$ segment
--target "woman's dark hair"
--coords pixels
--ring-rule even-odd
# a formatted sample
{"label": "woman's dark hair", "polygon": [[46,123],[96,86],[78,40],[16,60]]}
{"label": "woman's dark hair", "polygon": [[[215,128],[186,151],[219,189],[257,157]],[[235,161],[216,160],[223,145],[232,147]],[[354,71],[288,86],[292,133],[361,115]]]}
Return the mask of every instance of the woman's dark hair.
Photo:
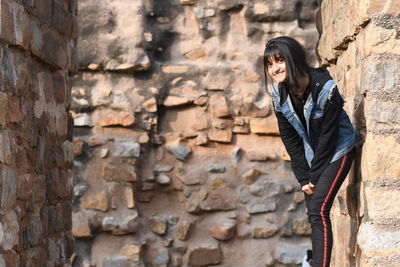
{"label": "woman's dark hair", "polygon": [[283,83],[292,91],[297,91],[301,89],[298,83],[298,78],[307,76],[310,72],[310,68],[306,62],[305,53],[303,47],[294,39],[290,37],[286,36],[281,36],[270,40],[267,43],[264,52],[264,68],[266,83],[267,85],[267,67],[272,58],[276,60],[281,59],[285,61],[286,66],[287,80]]}

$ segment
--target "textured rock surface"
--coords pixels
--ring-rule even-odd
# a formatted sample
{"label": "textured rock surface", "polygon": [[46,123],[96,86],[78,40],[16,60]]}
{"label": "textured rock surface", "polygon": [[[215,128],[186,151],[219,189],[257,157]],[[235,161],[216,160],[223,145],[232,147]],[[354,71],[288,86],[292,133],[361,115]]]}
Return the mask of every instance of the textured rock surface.
{"label": "textured rock surface", "polygon": [[400,43],[398,36],[400,28],[400,6],[398,1],[385,1],[363,0],[338,2],[326,1],[322,2],[322,33],[318,48],[323,63],[329,66],[331,72],[345,96],[347,101],[345,106],[352,120],[362,136],[361,145],[354,171],[342,187],[333,206],[332,217],[336,243],[333,253],[333,265],[338,266],[400,266],[400,249],[394,241],[398,236],[400,229],[398,204],[400,192],[399,180],[400,174],[399,124],[400,120],[398,113],[400,99],[399,95],[400,81],[399,71]]}
{"label": "textured rock surface", "polygon": [[[79,73],[72,79],[71,110],[75,123],[75,133],[74,192],[74,233],[77,244],[75,266],[93,265],[114,266],[203,266],[214,264],[225,266],[257,266],[285,264],[291,266],[300,260],[300,251],[295,258],[286,259],[283,255],[292,251],[289,246],[281,246],[278,256],[274,258],[274,252],[284,240],[308,239],[309,229],[304,226],[304,203],[299,195],[300,188],[284,160],[284,148],[280,140],[270,98],[265,90],[262,57],[265,42],[272,37],[284,34],[292,35],[305,45],[315,65],[314,47],[317,39],[314,18],[317,6],[316,1],[295,2],[275,0],[267,4],[262,1],[237,0],[231,1],[181,1],[109,0],[99,3],[92,0],[81,0],[79,4]],[[0,142],[12,142],[5,137]]]}
{"label": "textured rock surface", "polygon": [[[72,143],[73,118],[68,114],[71,87],[69,74],[77,71],[76,56],[77,26],[77,1],[25,1],[1,0],[0,6],[0,164],[0,266],[59,266],[70,265],[70,258],[73,254],[74,244],[71,230],[79,236],[90,236],[90,230],[87,226],[88,219],[82,214],[74,214],[74,220],[83,219],[80,225],[72,230],[72,174],[71,169],[74,155],[79,156],[83,143]],[[79,124],[90,124],[84,120]]]}

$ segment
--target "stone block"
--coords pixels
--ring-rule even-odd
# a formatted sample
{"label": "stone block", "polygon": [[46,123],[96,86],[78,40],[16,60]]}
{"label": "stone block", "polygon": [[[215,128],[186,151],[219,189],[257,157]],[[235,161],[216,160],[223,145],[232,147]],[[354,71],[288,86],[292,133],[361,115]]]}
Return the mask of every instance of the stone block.
{"label": "stone block", "polygon": [[137,177],[135,167],[129,164],[125,163],[123,164],[118,164],[120,165],[116,167],[109,165],[103,166],[102,173],[103,178],[107,181],[111,181],[130,182],[135,182]]}
{"label": "stone block", "polygon": [[93,125],[91,117],[86,113],[80,113],[82,114],[78,114],[74,119],[74,126],[79,127],[92,127]]}
{"label": "stone block", "polygon": [[105,211],[109,210],[110,206],[110,198],[106,191],[101,191],[101,192],[94,194],[85,194],[81,199],[81,206],[87,209],[91,209],[96,210]]}
{"label": "stone block", "polygon": [[151,266],[160,267],[167,267],[167,265],[170,259],[169,256],[168,249],[162,248],[154,248],[149,251],[149,256],[151,264]]}
{"label": "stone block", "polygon": [[157,102],[156,98],[152,97],[154,98],[151,98],[145,101],[142,105],[143,107],[146,111],[154,113],[157,112]]}
{"label": "stone block", "polygon": [[298,242],[294,244],[287,242],[280,242],[277,247],[275,251],[274,256],[275,260],[283,264],[288,265],[298,265],[302,263],[303,258],[306,253],[307,249],[311,249],[311,245],[309,241],[304,241],[302,242]]}
{"label": "stone block", "polygon": [[51,8],[49,13],[49,7],[51,7],[53,3],[53,1],[51,0],[36,0],[35,7],[36,5],[36,15],[40,20],[43,23],[50,24],[52,15],[52,10]]}
{"label": "stone block", "polygon": [[168,150],[168,151],[172,153],[176,159],[183,161],[187,158],[192,151],[193,150],[179,139],[177,139],[169,142],[167,142],[166,147]]}
{"label": "stone block", "polygon": [[250,119],[250,130],[252,133],[261,134],[275,135],[279,135],[279,131],[277,121],[275,116],[270,116],[266,118],[254,118]]}
{"label": "stone block", "polygon": [[210,192],[206,195],[205,199],[199,203],[200,208],[204,211],[227,211],[236,209],[236,205],[235,201],[233,201],[227,192],[224,190],[219,191],[215,190]]}
{"label": "stone block", "polygon": [[119,126],[128,127],[134,125],[135,121],[135,117],[133,115],[129,114],[123,114],[119,113],[119,114],[110,115],[102,117],[100,121],[100,125],[104,127],[115,126]]}
{"label": "stone block", "polygon": [[56,29],[59,33],[68,37],[72,37],[74,24],[74,20],[76,20],[76,17],[75,17],[70,13],[66,10],[64,8],[62,4],[56,1],[52,1],[52,9],[50,21],[50,25]]}
{"label": "stone block", "polygon": [[253,230],[253,238],[258,239],[270,238],[271,237],[275,235],[279,230],[279,228],[274,224],[268,224],[267,226],[261,227],[255,227]]}
{"label": "stone block", "polygon": [[[13,88],[14,89],[16,88],[17,82],[17,78],[15,70],[16,70],[15,53],[13,53],[11,49],[0,49],[0,64],[1,62],[0,68],[2,87],[2,91]],[[4,1],[0,2],[3,3]]]}
{"label": "stone block", "polygon": [[260,175],[261,174],[259,170],[254,168],[251,168],[251,169],[247,171],[243,174],[242,175],[242,180],[244,184],[249,185],[255,183],[258,179]]}
{"label": "stone block", "polygon": [[140,153],[140,144],[135,142],[115,142],[115,149],[113,153],[113,156],[116,157],[131,158],[132,157],[136,158],[139,157]]}
{"label": "stone block", "polygon": [[[58,69],[67,69],[68,67],[67,41],[60,36],[59,36],[51,30],[47,30],[43,36],[43,55],[42,59],[43,59],[51,65]],[[51,12],[46,12],[49,13]]]}
{"label": "stone block", "polygon": [[263,213],[272,212],[276,210],[276,202],[270,202],[266,204],[253,204],[246,206],[246,208],[249,214],[256,214]]}
{"label": "stone block", "polygon": [[90,219],[91,221],[89,214],[83,211],[78,211],[80,212],[72,213],[72,232],[73,236],[78,238],[85,237],[91,237],[92,235],[91,224]]}
{"label": "stone block", "polygon": [[293,20],[297,19],[296,5],[291,2],[273,1],[266,3],[263,1],[254,1],[249,7],[245,15],[249,20],[263,22],[289,21],[293,21]]}
{"label": "stone block", "polygon": [[19,244],[19,233],[20,229],[18,221],[17,214],[12,210],[8,210],[4,215],[0,222],[0,236],[2,236],[2,238],[0,238],[0,246],[5,250],[9,250],[13,248]]}
{"label": "stone block", "polygon": [[132,244],[128,244],[123,247],[122,248],[120,252],[121,254],[131,260],[140,261],[141,247],[140,245]]}
{"label": "stone block", "polygon": [[398,27],[394,26],[398,23],[399,19],[394,17],[387,16],[387,14],[381,14],[372,16],[372,20],[365,29],[365,50],[366,56],[377,54],[393,54],[400,55],[400,47],[399,49],[400,41],[397,37],[397,33]]}
{"label": "stone block", "polygon": [[191,222],[185,219],[180,219],[176,228],[176,232],[175,234],[178,239],[183,241],[187,240],[190,236],[190,233],[194,226],[195,225]]}
{"label": "stone block", "polygon": [[293,201],[297,204],[302,203],[305,199],[304,193],[302,192],[295,192],[293,195]]}
{"label": "stone block", "polygon": [[10,137],[7,131],[3,131],[3,132],[4,133],[0,134],[0,162],[7,165],[11,165],[14,163],[14,159],[12,147],[14,141],[12,137]]}
{"label": "stone block", "polygon": [[364,190],[367,197],[365,200],[365,205],[367,209],[368,215],[370,219],[375,220],[386,218],[393,218],[398,217],[398,214],[400,214],[400,207],[397,205],[393,205],[393,203],[398,203],[400,200],[400,180],[380,179],[382,180],[377,180],[371,181],[364,183]]}
{"label": "stone block", "polygon": [[13,39],[14,35],[14,23],[13,10],[12,6],[10,2],[6,0],[1,0],[0,3],[0,39],[5,40],[3,41],[9,42]]}
{"label": "stone block", "polygon": [[185,57],[190,60],[194,61],[205,57],[207,56],[207,54],[204,48],[200,47],[198,47],[186,53],[185,52]]}
{"label": "stone block", "polygon": [[218,264],[222,262],[222,252],[219,247],[220,246],[212,245],[201,245],[203,246],[198,246],[190,248],[188,252],[188,264],[192,266],[202,266],[213,265]]}
{"label": "stone block", "polygon": [[358,234],[357,239],[357,243],[360,247],[365,257],[369,257],[383,255],[388,255],[393,254],[400,249],[400,246],[398,241],[400,237],[400,233],[399,229],[392,231],[388,231],[384,229],[380,229],[373,224],[373,222],[365,222],[360,225]]}
{"label": "stone block", "polygon": [[392,179],[398,179],[400,176],[400,168],[398,167],[400,163],[400,145],[397,140],[395,136],[383,136],[367,133],[363,149],[362,157],[361,170],[363,176],[363,180]]}
{"label": "stone block", "polygon": [[17,187],[18,179],[17,175],[15,171],[3,168],[0,172],[1,172],[1,208],[6,209],[15,205],[16,204],[17,196]]}
{"label": "stone block", "polygon": [[209,100],[209,104],[210,110],[214,117],[221,118],[228,116],[229,116],[230,113],[228,104],[224,95],[216,94],[212,94]]}
{"label": "stone block", "polygon": [[[271,111],[270,105],[264,105],[260,107],[254,103],[242,103],[244,104],[240,106],[240,115],[242,116],[246,116],[260,118],[265,117],[269,115]],[[275,131],[275,130],[272,126],[274,125],[268,125],[270,126],[266,129],[269,131]]]}
{"label": "stone block", "polygon": [[27,229],[28,233],[28,240],[31,247],[33,247],[39,245],[43,237],[42,234],[42,224],[41,220],[40,215],[36,214],[31,214],[29,217],[28,221],[28,225]]}
{"label": "stone block", "polygon": [[298,235],[302,235],[307,236],[311,235],[311,226],[309,222],[307,217],[302,217],[304,218],[296,218],[293,222],[293,232]]}
{"label": "stone block", "polygon": [[169,185],[171,183],[171,179],[168,175],[162,174],[158,174],[155,179],[158,184],[165,185]]}
{"label": "stone block", "polygon": [[125,212],[124,214],[120,214],[117,216],[107,216],[103,218],[101,223],[103,231],[110,231],[112,234],[117,235],[122,235],[130,233],[134,233],[138,230],[139,224],[139,218],[136,210],[129,210],[129,212]]}
{"label": "stone block", "polygon": [[229,68],[216,68],[208,71],[205,78],[204,77],[203,83],[205,86],[207,90],[215,91],[223,90],[221,91],[228,89],[231,83],[231,73],[233,70]]}
{"label": "stone block", "polygon": [[166,234],[168,225],[164,218],[159,217],[153,217],[149,219],[149,223],[151,230],[155,233],[159,235],[163,235]]}
{"label": "stone block", "polygon": [[231,130],[225,130],[213,129],[208,132],[208,138],[211,142],[212,141],[223,143],[231,143],[233,135]]}
{"label": "stone block", "polygon": [[210,235],[214,238],[221,241],[226,241],[231,239],[235,236],[236,232],[236,222],[232,221],[226,221],[228,222],[224,222],[216,224],[212,226],[208,229]]}
{"label": "stone block", "polygon": [[135,207],[135,201],[134,196],[133,185],[130,183],[125,183],[122,189],[122,195],[123,201],[126,207],[130,209],[136,208]]}
{"label": "stone block", "polygon": [[14,44],[22,47],[27,50],[29,49],[29,45],[31,37],[30,22],[33,18],[27,14],[24,9],[19,8],[15,8],[15,18],[14,33],[14,37],[13,42]]}
{"label": "stone block", "polygon": [[225,171],[225,166],[221,164],[209,164],[207,168],[207,171],[211,173],[224,173]]}
{"label": "stone block", "polygon": [[167,107],[174,107],[179,106],[186,105],[192,102],[188,99],[184,97],[174,96],[167,96],[165,100],[163,101],[163,105]]}
{"label": "stone block", "polygon": [[185,65],[163,65],[162,64],[161,69],[164,73],[183,74],[186,73],[189,71],[189,66]]}
{"label": "stone block", "polygon": [[65,103],[67,94],[67,90],[70,90],[67,86],[67,73],[63,71],[57,71],[53,73],[54,98],[57,103],[61,104]]}
{"label": "stone block", "polygon": [[[78,19],[80,41],[78,42],[78,46],[80,65],[86,67],[93,63],[98,65],[107,70],[126,71],[132,72],[145,70],[149,69],[151,62],[145,51],[141,46],[144,41],[143,35],[144,29],[144,7],[142,2],[127,2],[118,0],[111,3],[102,2],[100,3],[94,3],[90,1],[79,1],[79,7],[80,13]],[[109,9],[115,10],[110,14]],[[90,19],[94,17],[99,18],[95,20]],[[112,27],[110,27],[110,21],[112,21]],[[131,14],[137,14],[133,17]]]}

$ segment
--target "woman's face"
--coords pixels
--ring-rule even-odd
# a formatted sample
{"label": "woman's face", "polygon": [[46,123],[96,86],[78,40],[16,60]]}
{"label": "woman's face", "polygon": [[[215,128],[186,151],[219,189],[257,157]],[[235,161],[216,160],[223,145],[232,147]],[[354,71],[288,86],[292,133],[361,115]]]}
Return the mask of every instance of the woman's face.
{"label": "woman's face", "polygon": [[287,77],[286,69],[286,65],[284,59],[281,57],[272,57],[268,60],[267,67],[266,65],[269,76],[273,79],[272,80],[277,83],[281,83],[285,81]]}

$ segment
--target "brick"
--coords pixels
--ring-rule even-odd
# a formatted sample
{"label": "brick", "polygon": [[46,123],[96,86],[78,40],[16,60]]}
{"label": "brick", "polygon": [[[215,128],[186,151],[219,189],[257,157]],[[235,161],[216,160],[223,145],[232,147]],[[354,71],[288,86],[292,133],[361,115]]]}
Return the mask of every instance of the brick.
{"label": "brick", "polygon": [[41,57],[42,56],[43,46],[43,31],[40,22],[36,19],[31,18],[30,23],[29,21],[31,35],[30,44],[30,49],[34,55]]}
{"label": "brick", "polygon": [[14,161],[14,154],[12,151],[12,139],[7,132],[2,132],[4,133],[0,134],[0,162],[4,164],[11,165],[13,165]]}
{"label": "brick", "polygon": [[56,177],[56,187],[57,197],[60,199],[64,199],[66,196],[67,178],[68,179],[66,174],[64,171],[60,170],[59,169],[58,174]]}
{"label": "brick", "polygon": [[3,41],[9,42],[13,39],[14,31],[14,21],[12,7],[9,1],[5,0],[0,0],[0,39],[5,40]]}
{"label": "brick", "polygon": [[53,31],[49,30],[44,33],[44,45],[42,49],[43,57],[44,60],[51,65],[53,65],[57,69],[66,69],[68,66],[67,43],[67,41],[60,36],[59,36]]}
{"label": "brick", "polygon": [[78,0],[70,0],[69,3],[69,12],[71,12],[71,13],[76,15],[78,12]]}
{"label": "brick", "polygon": [[23,9],[19,7],[20,8],[15,8],[15,18],[14,33],[13,44],[21,46],[25,49],[29,49],[29,44],[31,37],[31,33],[30,28],[31,18]]}
{"label": "brick", "polygon": [[[5,126],[7,122],[8,101],[8,97],[6,93],[2,92],[0,92],[0,126]],[[1,160],[1,155],[0,157],[0,162]]]}
{"label": "brick", "polygon": [[36,8],[36,15],[42,23],[45,23],[50,24],[52,13],[54,0],[36,0],[36,4],[35,2]]}
{"label": "brick", "polygon": [[27,9],[27,10],[32,11],[34,7],[34,4],[35,0],[21,0],[22,5]]}
{"label": "brick", "polygon": [[59,3],[56,1],[53,2],[53,7],[51,19],[51,26],[55,28],[59,33],[68,37],[71,37],[73,32],[74,22],[74,17],[64,9],[63,5]]}
{"label": "brick", "polygon": [[90,218],[88,214],[82,211],[78,211],[80,212],[74,213],[72,215],[72,223],[73,227],[72,228],[72,232],[73,236],[78,237],[88,237],[92,236],[92,231],[90,225]]}
{"label": "brick", "polygon": [[60,71],[57,71],[53,73],[53,83],[54,97],[57,103],[64,103],[66,99],[66,92],[67,88],[66,75],[64,72]]}
{"label": "brick", "polygon": [[2,208],[7,208],[12,206],[16,204],[17,194],[17,177],[16,173],[12,170],[2,169],[1,172],[1,203],[0,203]]}
{"label": "brick", "polygon": [[14,58],[14,54],[13,54],[11,49],[3,49],[1,50],[0,59],[0,68],[1,76],[2,90],[12,89],[16,88],[16,81],[17,79],[15,70],[18,69],[14,66],[16,66]]}

